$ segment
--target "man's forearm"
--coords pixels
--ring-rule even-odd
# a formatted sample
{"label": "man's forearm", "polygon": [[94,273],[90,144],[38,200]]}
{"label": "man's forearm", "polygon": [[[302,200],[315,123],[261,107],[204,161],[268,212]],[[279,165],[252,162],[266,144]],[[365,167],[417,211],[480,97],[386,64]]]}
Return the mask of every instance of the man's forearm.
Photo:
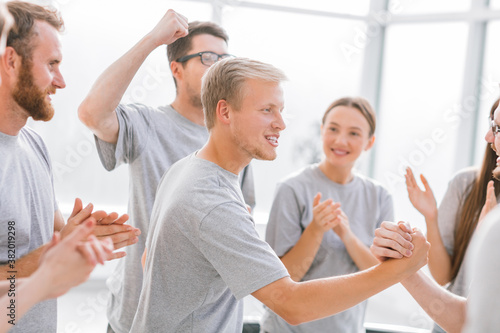
{"label": "man's forearm", "polygon": [[403,285],[418,303],[435,322],[445,330],[450,333],[457,332],[461,332],[464,323],[466,310],[466,299],[462,297],[453,294],[440,286],[423,272],[419,271],[412,276],[402,281]]}
{"label": "man's forearm", "polygon": [[111,123],[117,126],[114,120],[110,118],[118,105],[130,83],[145,60],[148,56],[157,46],[147,35],[143,38],[125,54],[106,69],[98,78],[85,99],[79,107],[79,116],[83,123],[95,132],[94,133],[101,138],[100,133],[105,132]]}
{"label": "man's forearm", "polygon": [[19,259],[15,260],[15,263],[11,264],[1,265],[0,268],[0,280],[7,280],[10,276],[15,275],[16,279],[29,276],[38,268],[40,257],[43,253],[46,245],[42,246]]}

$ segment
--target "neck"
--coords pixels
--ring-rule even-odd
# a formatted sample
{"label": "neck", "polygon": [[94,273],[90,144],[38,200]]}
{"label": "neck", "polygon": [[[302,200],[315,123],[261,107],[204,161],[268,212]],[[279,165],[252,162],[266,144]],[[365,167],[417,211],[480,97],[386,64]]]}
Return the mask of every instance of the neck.
{"label": "neck", "polygon": [[202,107],[194,106],[191,101],[187,98],[183,97],[182,95],[178,94],[175,99],[170,105],[180,114],[184,117],[192,122],[201,126],[205,126],[204,121],[204,115]]}
{"label": "neck", "polygon": [[5,134],[14,136],[19,134],[20,131],[26,124],[28,117],[25,111],[20,108],[12,99],[9,95],[4,92],[0,92],[0,100],[7,101],[0,103],[0,132]]}
{"label": "neck", "polygon": [[224,169],[238,175],[242,171],[244,167],[248,165],[252,159],[252,157],[239,151],[238,149],[234,147],[232,140],[225,139],[218,137],[212,131],[207,143],[198,153],[197,157],[207,160],[216,164]]}
{"label": "neck", "polygon": [[340,184],[346,184],[350,182],[353,178],[352,170],[352,166],[342,168],[333,166],[324,159],[319,165],[320,170],[325,174],[325,176],[334,182]]}

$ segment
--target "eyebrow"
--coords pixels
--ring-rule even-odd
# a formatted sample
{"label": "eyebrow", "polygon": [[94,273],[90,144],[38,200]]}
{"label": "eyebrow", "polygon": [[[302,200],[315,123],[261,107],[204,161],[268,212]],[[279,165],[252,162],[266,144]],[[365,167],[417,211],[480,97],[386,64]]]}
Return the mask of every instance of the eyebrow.
{"label": "eyebrow", "polygon": [[[349,127],[349,129],[355,129],[361,131],[363,130],[361,128],[356,126],[351,126],[353,127]],[[340,126],[338,123],[334,122],[330,122],[329,125],[333,125]]]}

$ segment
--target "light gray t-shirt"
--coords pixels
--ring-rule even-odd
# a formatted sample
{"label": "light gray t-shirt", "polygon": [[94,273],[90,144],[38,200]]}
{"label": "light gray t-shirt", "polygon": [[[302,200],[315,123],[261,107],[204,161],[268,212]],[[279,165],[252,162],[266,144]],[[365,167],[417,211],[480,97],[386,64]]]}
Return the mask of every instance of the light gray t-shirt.
{"label": "light gray t-shirt", "polygon": [[[127,256],[120,260],[112,276],[108,279],[107,284],[111,294],[108,304],[107,316],[111,326],[116,333],[128,333],[134,317],[139,299],[142,283],[142,274],[141,257],[144,251],[150,217],[158,184],[165,171],[175,162],[202,147],[208,139],[208,133],[205,127],[195,124],[178,113],[170,106],[155,108],[140,104],[120,105],[116,109],[119,125],[119,133],[116,146],[96,138],[96,144],[102,164],[108,170],[112,170],[123,163],[129,164],[129,194],[128,213],[130,218],[128,223],[141,230],[138,243],[126,248]],[[248,168],[240,178],[241,184],[247,203],[251,206],[255,205],[252,170]]]}
{"label": "light gray t-shirt", "polygon": [[[266,240],[276,252],[279,257],[285,255],[297,242],[305,229],[312,220],[313,198],[318,192],[322,193],[322,201],[331,198],[335,202],[340,202],[342,210],[346,213],[349,219],[350,228],[366,246],[371,246],[375,230],[384,220],[393,221],[393,203],[391,195],[382,185],[370,179],[357,174],[350,183],[343,185],[335,183],[325,176],[316,163],[294,173],[278,184],[266,231]],[[366,301],[331,317],[295,326],[291,326],[267,308],[262,323],[262,331],[271,333],[294,332],[340,332],[344,333],[355,332],[364,332],[363,325]],[[331,230],[325,233],[319,249],[310,268],[304,277],[303,281],[319,278],[349,274],[359,270],[347,252],[344,244],[335,232]]]}
{"label": "light gray t-shirt", "polygon": [[288,276],[286,269],[267,243],[260,239],[252,217],[246,209],[238,182],[238,176],[211,162],[198,158],[192,154],[172,166],[161,180],[152,214],[150,229],[146,245],[148,249],[143,288],[131,332],[176,332],[233,333],[242,331],[243,311],[241,298],[281,278]]}
{"label": "light gray t-shirt", "polygon": [[[455,233],[463,205],[472,188],[474,182],[478,175],[478,169],[474,167],[470,167],[459,171],[450,181],[446,192],[440,204],[438,212],[438,224],[443,243],[449,255],[453,255],[455,239]],[[464,259],[455,279],[447,285],[447,289],[451,292],[458,295],[466,297],[468,294],[468,285],[465,276],[467,261]],[[435,324],[433,329],[433,333],[444,333],[445,331]],[[467,249],[466,256],[468,251]]]}
{"label": "light gray t-shirt", "polygon": [[[11,136],[0,132],[0,228],[0,264],[7,264],[10,254],[15,254],[15,258],[19,259],[51,240],[54,230],[54,213],[57,208],[54,193],[51,164],[45,144],[39,135],[28,127],[24,127],[17,136]],[[16,318],[16,324],[10,332],[56,332],[57,326],[57,301],[53,299],[39,303],[33,307],[24,315],[22,319]],[[14,228],[14,239],[9,248],[9,221]],[[2,313],[2,320],[10,320],[5,309]]]}
{"label": "light gray t-shirt", "polygon": [[470,291],[467,302],[467,315],[464,333],[490,332],[498,332],[500,327],[500,248],[498,244],[500,237],[500,208],[498,207],[490,212],[478,228],[471,241],[466,259],[467,263],[467,269],[466,274],[467,280],[470,284]]}

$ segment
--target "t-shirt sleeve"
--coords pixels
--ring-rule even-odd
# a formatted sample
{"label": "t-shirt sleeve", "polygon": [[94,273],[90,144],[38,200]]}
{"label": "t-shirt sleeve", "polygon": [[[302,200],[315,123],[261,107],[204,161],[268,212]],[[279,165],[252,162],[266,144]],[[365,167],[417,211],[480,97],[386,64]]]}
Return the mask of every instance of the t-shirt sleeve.
{"label": "t-shirt sleeve", "polygon": [[260,239],[251,217],[243,205],[233,202],[229,202],[220,205],[213,209],[202,221],[200,225],[200,234],[199,247],[201,252],[217,271],[236,298],[240,299],[269,284],[281,278],[289,276],[286,269],[267,243]]}
{"label": "t-shirt sleeve", "polygon": [[458,215],[461,209],[463,203],[465,192],[470,184],[464,174],[458,174],[449,182],[448,187],[438,209],[438,225],[444,246],[449,254],[452,255],[454,246],[455,236],[454,237],[456,225],[458,221]]}
{"label": "t-shirt sleeve", "polygon": [[95,136],[97,150],[101,161],[106,170],[111,171],[123,163],[131,163],[138,157],[147,145],[153,133],[151,115],[153,111],[150,107],[145,106],[141,104],[133,104],[125,105],[121,104],[115,109],[119,124],[119,132],[116,144],[109,143],[102,140]]}
{"label": "t-shirt sleeve", "polygon": [[274,250],[279,257],[285,255],[299,240],[303,231],[301,224],[302,217],[300,203],[296,194],[292,187],[284,182],[278,185],[270,213],[266,231],[266,240]]}

